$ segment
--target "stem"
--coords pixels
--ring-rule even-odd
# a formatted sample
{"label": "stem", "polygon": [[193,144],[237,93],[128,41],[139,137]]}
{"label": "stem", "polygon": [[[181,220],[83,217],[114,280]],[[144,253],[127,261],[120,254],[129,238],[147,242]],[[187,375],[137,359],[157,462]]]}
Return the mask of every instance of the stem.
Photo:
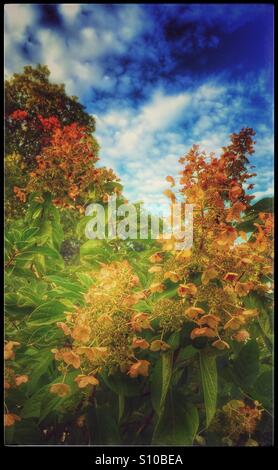
{"label": "stem", "polygon": [[144,420],[140,427],[138,429],[136,433],[136,437],[138,437],[145,429],[150,423],[154,415],[154,411],[152,410],[147,416]]}
{"label": "stem", "polygon": [[17,249],[11,256],[9,260],[5,263],[5,269],[9,267],[13,262],[14,260],[20,253]]}

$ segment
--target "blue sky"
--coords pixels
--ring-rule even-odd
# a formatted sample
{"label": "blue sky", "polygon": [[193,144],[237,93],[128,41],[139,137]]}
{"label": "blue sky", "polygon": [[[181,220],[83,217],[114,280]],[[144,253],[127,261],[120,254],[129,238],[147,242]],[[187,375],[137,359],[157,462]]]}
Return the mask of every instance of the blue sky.
{"label": "blue sky", "polygon": [[195,143],[205,150],[218,152],[228,143],[229,135],[245,126],[255,128],[257,145],[251,164],[256,165],[255,191],[256,199],[273,194],[273,6],[269,4],[145,4],[100,5],[84,4],[63,4],[53,5],[13,4],[5,6],[5,76],[21,71],[24,65],[41,63],[49,65],[53,82],[65,83],[67,93],[78,96],[89,112],[96,117],[96,134],[101,146],[101,163],[113,168],[121,178],[125,188],[125,195],[132,201],[138,200],[159,204],[165,201],[162,192],[169,185],[164,181],[167,175],[177,176],[180,169],[178,159]]}

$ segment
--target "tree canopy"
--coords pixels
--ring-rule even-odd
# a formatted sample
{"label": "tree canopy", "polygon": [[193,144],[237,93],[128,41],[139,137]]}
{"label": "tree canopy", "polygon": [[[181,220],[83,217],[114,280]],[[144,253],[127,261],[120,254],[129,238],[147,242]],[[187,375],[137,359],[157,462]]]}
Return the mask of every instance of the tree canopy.
{"label": "tree canopy", "polygon": [[6,123],[5,144],[6,154],[17,153],[21,154],[28,166],[32,166],[34,162],[34,157],[39,153],[43,143],[40,138],[41,128],[41,118],[51,118],[56,117],[62,126],[71,124],[76,122],[85,127],[88,133],[94,132],[95,128],[95,119],[85,111],[85,107],[78,101],[77,97],[67,95],[63,84],[55,84],[50,81],[50,72],[47,66],[39,64],[35,67],[25,65],[23,73],[16,73],[9,79],[5,81],[5,118]]}

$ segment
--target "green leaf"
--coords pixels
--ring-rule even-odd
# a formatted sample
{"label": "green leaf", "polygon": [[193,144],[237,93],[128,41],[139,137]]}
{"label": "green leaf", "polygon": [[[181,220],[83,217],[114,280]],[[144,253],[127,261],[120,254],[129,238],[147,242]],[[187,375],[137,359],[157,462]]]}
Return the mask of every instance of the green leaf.
{"label": "green leaf", "polygon": [[48,325],[55,323],[64,319],[64,313],[66,309],[65,305],[59,301],[53,300],[52,301],[48,301],[39,306],[35,309],[33,311],[28,322],[28,325],[34,327]]}
{"label": "green leaf", "polygon": [[199,350],[195,348],[191,345],[189,345],[184,348],[180,349],[179,353],[176,360],[176,364],[182,363],[190,359],[196,355],[198,351]]}
{"label": "green leaf", "polygon": [[42,207],[38,205],[37,205],[36,209],[35,207],[32,213],[32,219],[34,220],[38,218],[41,214],[42,210]]}
{"label": "green leaf", "polygon": [[259,348],[256,340],[252,340],[243,346],[234,362],[233,368],[238,381],[244,388],[252,385],[256,379],[258,375],[259,371]]}
{"label": "green leaf", "polygon": [[102,372],[100,375],[102,379],[106,385],[108,387],[115,393],[122,396],[131,397],[139,395],[141,392],[140,382],[138,380],[129,378],[126,374],[123,374],[119,372],[116,374],[110,375],[106,372]]}
{"label": "green leaf", "polygon": [[174,286],[168,289],[164,292],[160,294],[152,294],[155,296],[160,299],[168,298],[172,298],[176,296],[177,294],[177,289],[178,289],[177,285],[174,285]]}
{"label": "green leaf", "polygon": [[36,355],[32,357],[32,371],[30,375],[30,378],[27,384],[27,389],[28,393],[33,393],[36,389],[38,385],[40,379],[48,370],[54,359],[53,353],[47,350],[40,350]]}
{"label": "green leaf", "polygon": [[92,445],[115,445],[120,444],[120,439],[118,426],[114,416],[113,411],[109,405],[103,405],[99,406],[90,407],[87,414],[87,423],[90,435],[90,440]]}
{"label": "green leaf", "polygon": [[[40,299],[31,289],[27,287],[18,289],[18,293],[16,297],[15,295],[15,304],[19,307],[35,307],[39,304],[41,300]],[[8,298],[5,300],[9,300],[9,296]]]}
{"label": "green leaf", "polygon": [[273,212],[274,206],[274,198],[272,197],[268,197],[262,199],[251,206],[246,211],[246,213],[250,213],[269,212]]}
{"label": "green leaf", "polygon": [[85,229],[87,224],[92,218],[92,216],[84,216],[78,223],[76,227],[76,234],[79,240],[85,237]]}
{"label": "green leaf", "polygon": [[84,273],[76,273],[77,277],[80,281],[83,287],[87,288],[86,289],[90,288],[93,284],[93,280],[92,277]]}
{"label": "green leaf", "polygon": [[235,225],[235,228],[240,231],[243,231],[249,233],[253,232],[257,229],[256,228],[253,223],[257,223],[259,221],[257,212],[255,213],[242,218],[240,222]]}
{"label": "green leaf", "polygon": [[57,412],[58,414],[65,413],[65,409],[61,409],[61,405],[67,404],[71,404],[73,397],[79,396],[79,392],[76,388],[76,384],[75,384],[74,380],[79,373],[76,371],[72,371],[67,374],[65,378],[64,383],[70,385],[70,390],[69,394],[64,397],[60,397],[51,393],[50,390],[50,386],[55,383],[59,383],[63,382],[63,377],[61,376],[57,378],[52,382],[44,387],[45,394],[42,402],[40,418],[39,422],[41,422],[53,411]]}
{"label": "green leaf", "polygon": [[244,299],[244,305],[247,309],[250,308],[254,308],[258,309],[259,313],[255,320],[259,326],[262,333],[267,346],[271,352],[273,349],[273,339],[272,335],[273,325],[274,320],[273,319],[273,302],[268,299],[265,295],[261,295],[256,292],[250,292]]}
{"label": "green leaf", "polygon": [[31,419],[24,419],[16,424],[14,435],[13,443],[18,445],[34,445],[42,443],[41,431],[38,427],[35,420]]}
{"label": "green leaf", "polygon": [[83,244],[80,248],[80,255],[83,256],[92,255],[100,251],[103,247],[103,241],[99,240],[89,240]]}
{"label": "green leaf", "polygon": [[13,426],[9,427],[5,427],[4,434],[4,441],[6,445],[9,445],[13,443],[14,433],[16,427],[18,423],[16,422],[17,423]]}
{"label": "green leaf", "polygon": [[173,352],[168,352],[166,353],[162,353],[155,366],[152,373],[151,378],[151,397],[153,406],[157,414],[160,415],[163,411],[165,401],[169,387],[171,379],[172,374]]}
{"label": "green leaf", "polygon": [[59,252],[55,249],[50,247],[44,246],[39,246],[35,247],[27,248],[24,252],[24,254],[30,255],[37,254],[45,255],[45,256],[59,261],[63,261],[61,256]]}
{"label": "green leaf", "polygon": [[253,224],[261,222],[258,216],[260,212],[265,212],[269,213],[273,212],[274,202],[273,198],[265,198],[250,206],[246,211],[246,216],[242,218],[240,222],[236,226],[236,230],[241,230],[247,232],[253,232],[257,229]]}
{"label": "green leaf", "polygon": [[26,241],[32,239],[37,232],[38,232],[39,228],[37,227],[30,227],[32,228],[25,229],[22,234],[21,239],[22,240]]}
{"label": "green leaf", "polygon": [[196,434],[198,430],[199,422],[198,412],[195,406],[189,403],[186,403],[186,399],[184,395],[179,392],[175,392],[170,389],[165,405],[163,413],[159,419],[155,429],[152,441],[152,445],[183,446],[188,445],[192,445]]}
{"label": "green leaf", "polygon": [[118,397],[118,403],[119,409],[118,420],[120,421],[124,413],[125,407],[125,396],[121,394],[119,394]]}
{"label": "green leaf", "polygon": [[32,417],[36,418],[40,417],[42,400],[45,394],[45,390],[41,389],[24,402],[23,408],[21,412],[21,417],[24,418],[32,418]]}
{"label": "green leaf", "polygon": [[[57,412],[61,412],[60,405],[68,401],[70,402],[74,393],[71,388],[70,393],[65,397],[62,398],[58,396],[51,393],[50,390],[51,385],[55,383],[63,382],[63,377],[56,377],[53,381],[45,385],[40,389],[33,394],[29,399],[25,401],[22,411],[21,416],[24,418],[29,418],[34,417],[39,418],[39,422],[43,421],[49,413],[50,413],[54,410],[57,410]],[[78,373],[77,371],[73,371],[68,373],[64,381],[64,382],[72,387],[76,388],[76,384],[74,384],[74,379]]]}
{"label": "green leaf", "polygon": [[252,397],[259,401],[261,404],[269,410],[271,410],[273,406],[273,370],[267,370],[260,375],[255,382],[253,388],[254,392],[252,392]]}
{"label": "green leaf", "polygon": [[167,340],[167,344],[173,349],[177,349],[179,347],[180,341],[180,331],[179,331],[172,333],[168,339]]}
{"label": "green leaf", "polygon": [[46,263],[45,256],[40,254],[38,254],[34,256],[34,263],[38,272],[41,273],[45,273],[46,271]]}
{"label": "green leaf", "polygon": [[209,355],[207,350],[203,350],[199,352],[200,356],[200,367],[202,383],[204,398],[206,413],[206,423],[208,428],[214,416],[216,411],[217,401],[217,393],[218,389],[217,376],[216,357],[212,355]]}
{"label": "green leaf", "polygon": [[109,182],[104,185],[104,189],[109,193],[116,189],[121,190],[123,189],[123,187],[120,183],[116,182]]}
{"label": "green leaf", "polygon": [[82,294],[84,290],[80,284],[72,282],[61,276],[51,275],[46,277],[48,278],[47,279],[58,287],[62,288],[66,291],[71,291],[80,294],[83,298]]}
{"label": "green leaf", "polygon": [[46,220],[42,222],[40,226],[40,229],[37,235],[39,242],[43,244],[49,241],[52,241],[52,226],[51,221],[47,220]]}
{"label": "green leaf", "polygon": [[59,224],[54,223],[52,226],[52,243],[55,249],[60,250],[61,244],[63,241],[64,237],[64,233],[61,225]]}

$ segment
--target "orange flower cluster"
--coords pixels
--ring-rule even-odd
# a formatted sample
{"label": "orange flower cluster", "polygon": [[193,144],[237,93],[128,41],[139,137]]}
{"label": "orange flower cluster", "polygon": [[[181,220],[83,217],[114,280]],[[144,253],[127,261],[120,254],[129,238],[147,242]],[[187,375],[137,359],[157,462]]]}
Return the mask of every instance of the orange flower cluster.
{"label": "orange flower cluster", "polygon": [[[123,372],[127,372],[131,378],[148,375],[150,363],[145,359],[138,359],[135,355],[135,350],[141,351],[150,349],[152,351],[165,350],[168,346],[162,341],[154,341],[150,343],[140,336],[144,330],[151,330],[152,328],[148,314],[136,311],[134,307],[140,300],[146,297],[147,292],[140,290],[139,278],[135,275],[128,261],[112,262],[110,265],[103,264],[98,272],[90,273],[94,280],[93,284],[85,295],[86,306],[82,307],[77,307],[75,311],[67,314],[66,321],[57,323],[57,325],[71,341],[71,347],[52,350],[56,360],[60,362],[60,369],[65,375],[69,367],[81,371],[75,380],[79,388],[97,386],[100,382],[95,376],[105,368],[112,372],[119,368]],[[56,383],[51,386],[50,391],[64,397],[71,390],[67,384]]]}
{"label": "orange flower cluster", "polygon": [[5,368],[5,374],[4,385],[4,389],[6,390],[17,387],[24,383],[28,382],[28,376],[26,375],[17,375],[15,374],[13,369],[9,367],[7,368]]}
{"label": "orange flower cluster", "polygon": [[16,186],[14,186],[13,189],[13,191],[18,199],[19,199],[19,201],[23,203],[26,202],[26,193],[18,187]]}
{"label": "orange flower cluster", "polygon": [[[229,348],[228,338],[241,342],[247,341],[250,335],[247,330],[248,324],[260,313],[256,308],[245,308],[245,299],[251,292],[271,292],[272,285],[265,282],[264,276],[271,275],[273,260],[273,214],[259,213],[259,223],[254,223],[254,234],[248,238],[248,233],[237,230],[236,225],[249,205],[252,196],[246,194],[245,188],[247,180],[255,174],[246,171],[246,166],[249,162],[245,154],[253,154],[253,130],[248,128],[231,136],[232,144],[224,148],[221,156],[217,159],[214,154],[206,155],[195,146],[179,161],[186,166],[181,170],[180,191],[186,202],[194,205],[193,233],[194,244],[191,249],[175,251],[174,244],[161,238],[157,240],[162,244],[162,251],[153,254],[150,258],[152,265],[149,271],[154,277],[154,282],[151,287],[152,292],[163,292],[165,288],[165,280],[177,285],[177,293],[184,306],[184,316],[197,325],[191,332],[191,338],[206,337],[211,341],[212,346],[218,349]],[[173,177],[167,177],[166,179],[173,185]]]}
{"label": "orange flower cluster", "polygon": [[55,205],[64,206],[77,201],[79,197],[88,197],[88,192],[90,187],[98,190],[104,197],[105,191],[103,187],[105,183],[115,180],[115,176],[112,170],[108,170],[104,168],[94,168],[98,159],[93,150],[93,142],[92,137],[88,135],[85,128],[81,127],[74,123],[62,128],[56,127],[51,138],[49,145],[43,148],[40,155],[36,156],[37,166],[30,174],[30,180],[26,190],[27,192],[40,191],[49,192],[53,195]]}
{"label": "orange flower cluster", "polygon": [[4,425],[5,427],[9,427],[14,425],[16,421],[21,421],[21,417],[13,413],[7,413],[5,414],[4,415]]}
{"label": "orange flower cluster", "polygon": [[[14,187],[14,191],[16,195],[21,202],[25,202],[27,194],[34,192],[49,192],[53,195],[54,202],[57,206],[71,208],[77,207],[80,211],[84,211],[82,204],[84,198],[88,199],[90,191],[94,191],[94,194],[103,199],[107,198],[107,192],[104,186],[111,182],[118,180],[111,169],[101,168],[96,168],[95,165],[98,160],[96,153],[96,143],[85,127],[82,127],[75,123],[62,127],[56,117],[44,118],[39,114],[38,121],[42,129],[42,147],[39,155],[36,156],[36,166],[29,174],[29,182],[25,188]],[[43,137],[47,132],[47,138]],[[120,191],[115,188],[115,192]]]}
{"label": "orange flower cluster", "polygon": [[[5,367],[4,374],[4,384],[5,396],[7,396],[8,390],[14,389],[27,382],[28,382],[28,375],[19,375],[15,374],[14,369],[10,366]],[[14,348],[20,346],[20,343],[16,341],[8,341],[4,347],[4,357],[5,361],[13,361],[15,358],[15,353]],[[4,416],[4,425],[8,427],[14,425],[15,422],[21,420],[20,416],[13,413],[11,413],[7,410],[7,412]],[[8,408],[5,403],[5,405],[6,409]]]}
{"label": "orange flower cluster", "polygon": [[20,343],[16,341],[9,341],[5,344],[4,349],[4,359],[7,360],[12,360],[15,358],[15,354],[14,347],[16,347],[20,346]]}
{"label": "orange flower cluster", "polygon": [[21,121],[26,119],[28,117],[28,113],[26,111],[18,109],[19,110],[14,111],[9,117],[10,119],[17,120]]}

